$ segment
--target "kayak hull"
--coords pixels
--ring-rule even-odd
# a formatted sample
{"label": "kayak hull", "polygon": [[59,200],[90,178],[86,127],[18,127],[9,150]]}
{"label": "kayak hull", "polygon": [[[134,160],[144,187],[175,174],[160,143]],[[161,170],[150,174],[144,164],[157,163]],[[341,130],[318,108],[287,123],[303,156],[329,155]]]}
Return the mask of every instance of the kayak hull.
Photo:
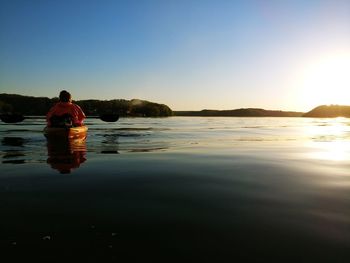
{"label": "kayak hull", "polygon": [[87,135],[87,133],[88,127],[84,125],[84,126],[73,127],[69,128],[63,128],[49,127],[45,127],[44,130],[44,135],[49,138],[58,138],[77,139],[85,139]]}

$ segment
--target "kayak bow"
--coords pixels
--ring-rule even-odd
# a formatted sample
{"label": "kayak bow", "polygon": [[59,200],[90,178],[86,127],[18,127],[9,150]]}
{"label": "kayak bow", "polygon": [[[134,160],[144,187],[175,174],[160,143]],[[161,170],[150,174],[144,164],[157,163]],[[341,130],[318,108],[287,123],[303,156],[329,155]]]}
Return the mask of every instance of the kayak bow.
{"label": "kayak bow", "polygon": [[45,127],[44,130],[44,135],[51,138],[54,137],[58,137],[72,139],[79,139],[84,138],[88,135],[87,134],[88,127],[84,125],[84,126],[73,127],[67,128]]}

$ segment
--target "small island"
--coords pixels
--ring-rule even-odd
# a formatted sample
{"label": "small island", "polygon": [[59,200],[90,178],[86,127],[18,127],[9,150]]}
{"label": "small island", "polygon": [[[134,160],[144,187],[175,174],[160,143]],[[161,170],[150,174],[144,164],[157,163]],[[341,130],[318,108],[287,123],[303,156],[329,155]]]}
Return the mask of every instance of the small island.
{"label": "small island", "polygon": [[303,117],[325,118],[345,117],[350,117],[350,106],[338,105],[321,105],[308,112],[302,115],[304,116]]}

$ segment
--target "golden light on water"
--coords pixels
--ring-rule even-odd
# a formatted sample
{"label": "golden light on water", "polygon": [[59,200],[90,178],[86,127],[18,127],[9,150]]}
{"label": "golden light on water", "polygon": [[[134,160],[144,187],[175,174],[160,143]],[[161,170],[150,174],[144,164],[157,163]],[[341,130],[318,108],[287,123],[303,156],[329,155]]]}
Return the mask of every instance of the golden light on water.
{"label": "golden light on water", "polygon": [[349,119],[345,118],[337,118],[333,119],[325,119],[317,125],[313,125],[306,128],[306,134],[308,138],[312,140],[311,143],[308,143],[312,150],[310,154],[311,159],[325,160],[332,161],[343,161],[350,160],[350,123]]}
{"label": "golden light on water", "polygon": [[329,142],[325,143],[321,146],[322,150],[314,153],[314,158],[323,160],[338,161],[344,161],[349,158],[349,153],[348,151],[349,147],[349,143],[347,143],[339,141],[335,141],[333,142]]}
{"label": "golden light on water", "polygon": [[311,108],[320,105],[331,104],[348,105],[350,101],[350,52],[346,53],[338,53],[340,54],[326,56],[322,58],[316,58],[310,63],[306,63],[306,66],[302,70],[300,83],[297,84],[299,88],[300,103]]}

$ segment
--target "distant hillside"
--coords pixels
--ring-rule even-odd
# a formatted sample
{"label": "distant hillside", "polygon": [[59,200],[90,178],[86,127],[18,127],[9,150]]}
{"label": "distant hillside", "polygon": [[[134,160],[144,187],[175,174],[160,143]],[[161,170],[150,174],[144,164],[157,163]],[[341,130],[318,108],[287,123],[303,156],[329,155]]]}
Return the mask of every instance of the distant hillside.
{"label": "distant hillside", "polygon": [[[137,99],[131,100],[116,99],[114,100],[87,100],[73,101],[82,108],[87,116],[92,115],[96,115],[108,113],[115,113],[121,116],[130,116],[153,117],[164,117],[172,115],[172,110],[166,105]],[[0,94],[0,113],[20,113],[26,115],[46,115],[51,106],[58,102],[58,98],[37,97],[17,95],[18,94],[4,94]]]}
{"label": "distant hillside", "polygon": [[175,116],[215,116],[220,117],[218,116],[229,117],[300,117],[304,114],[301,112],[282,111],[272,110],[267,110],[256,108],[240,108],[242,109],[226,110],[213,110],[191,111],[175,111],[173,112]]}
{"label": "distant hillside", "polygon": [[334,105],[321,105],[323,106],[319,106],[304,114],[303,117],[313,117],[324,118],[343,117],[350,117],[350,106]]}

